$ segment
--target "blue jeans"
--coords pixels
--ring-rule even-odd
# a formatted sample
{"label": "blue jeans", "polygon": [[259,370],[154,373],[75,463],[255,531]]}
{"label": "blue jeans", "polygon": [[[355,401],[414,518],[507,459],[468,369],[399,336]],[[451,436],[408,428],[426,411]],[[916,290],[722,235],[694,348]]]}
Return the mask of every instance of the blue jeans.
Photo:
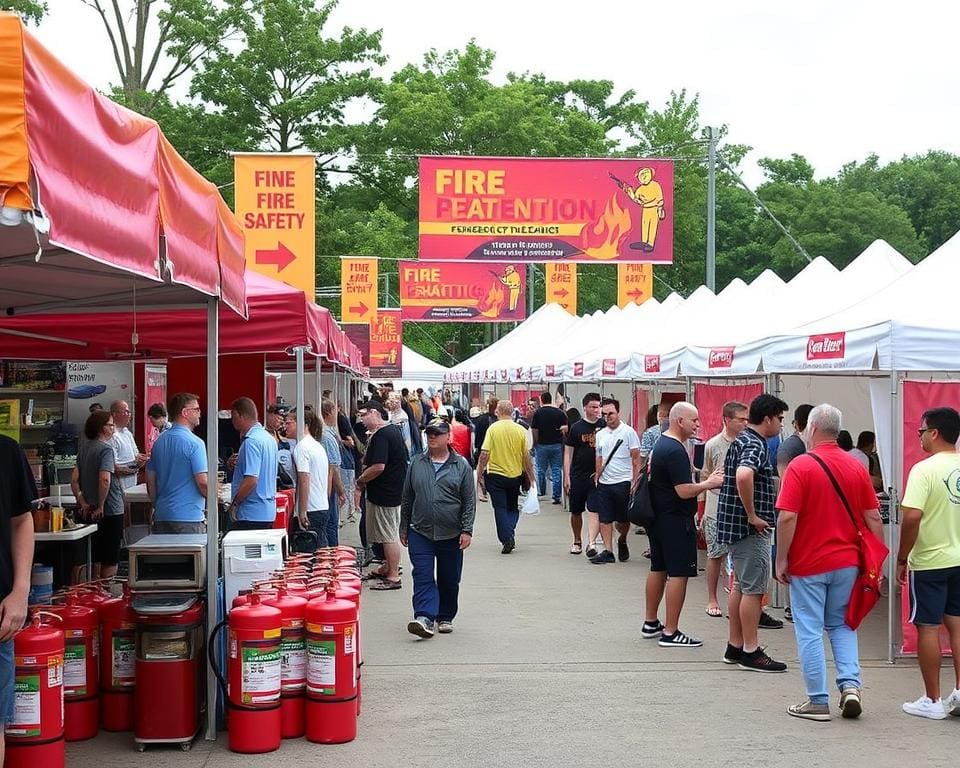
{"label": "blue jeans", "polygon": [[413,588],[413,609],[415,618],[422,616],[431,620],[452,621],[457,614],[459,586],[462,572],[463,554],[459,547],[459,537],[436,541],[431,540],[411,528],[408,532],[408,551],[412,566]]}
{"label": "blue jeans", "polygon": [[14,703],[15,699],[14,690],[15,667],[14,660],[14,643],[13,638],[0,643],[0,726],[5,726],[12,721],[14,712]]}
{"label": "blue jeans", "polygon": [[485,473],[485,483],[494,512],[498,538],[501,543],[505,543],[515,538],[515,531],[519,518],[519,496],[521,484],[521,477],[510,478],[497,474]]}
{"label": "blue jeans", "polygon": [[814,703],[826,705],[829,701],[823,631],[827,632],[833,653],[836,670],[836,683],[839,689],[847,687],[861,688],[857,633],[843,621],[858,568],[847,567],[817,575],[804,577],[790,577],[790,598],[801,669],[809,700]]}
{"label": "blue jeans", "polygon": [[559,501],[561,497],[562,452],[564,447],[560,444],[540,445],[535,446],[536,462],[536,477],[538,493],[542,497],[546,492],[546,475],[548,468],[550,469],[553,500]]}
{"label": "blue jeans", "polygon": [[328,539],[328,528],[330,516],[330,511],[329,510],[308,510],[307,514],[310,527],[317,535],[317,548],[329,546]]}
{"label": "blue jeans", "polygon": [[339,542],[339,500],[336,492],[329,495],[326,525],[326,546],[331,547],[337,546]]}

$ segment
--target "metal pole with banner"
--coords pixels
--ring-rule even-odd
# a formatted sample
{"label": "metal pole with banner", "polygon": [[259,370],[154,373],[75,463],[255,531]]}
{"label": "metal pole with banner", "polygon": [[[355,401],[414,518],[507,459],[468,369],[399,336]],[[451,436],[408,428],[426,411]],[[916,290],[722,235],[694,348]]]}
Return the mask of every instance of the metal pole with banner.
{"label": "metal pole with banner", "polygon": [[653,264],[633,264],[623,263],[617,265],[618,271],[618,305],[621,309],[631,303],[641,304],[653,296]]}
{"label": "metal pole with banner", "polygon": [[246,264],[248,268],[302,290],[310,301],[315,301],[315,158],[312,154],[238,153],[234,155],[235,187],[235,213],[245,233]]}
{"label": "metal pole with banner", "polygon": [[375,315],[378,304],[378,260],[374,258],[365,258],[343,257],[341,261],[341,322],[346,323],[370,323]]}
{"label": "metal pole with banner", "polygon": [[555,303],[559,305],[569,313],[573,315],[577,315],[577,263],[559,262],[546,262],[545,267],[545,274],[546,294],[545,303]]}

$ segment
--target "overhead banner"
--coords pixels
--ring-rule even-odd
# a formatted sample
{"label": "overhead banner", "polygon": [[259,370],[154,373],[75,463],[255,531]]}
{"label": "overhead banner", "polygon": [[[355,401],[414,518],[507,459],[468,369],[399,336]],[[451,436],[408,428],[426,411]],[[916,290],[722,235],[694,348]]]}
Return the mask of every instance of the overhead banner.
{"label": "overhead banner", "polygon": [[423,156],[419,163],[419,258],[435,260],[551,261],[560,260],[593,263],[607,261],[673,263],[673,165],[671,161],[639,159],[553,159]]}
{"label": "overhead banner", "polygon": [[618,264],[618,307],[623,308],[631,303],[641,304],[653,296],[653,264]]}
{"label": "overhead banner", "polygon": [[235,154],[235,214],[244,230],[247,268],[302,290],[310,301],[315,301],[315,159],[313,154]]}
{"label": "overhead banner", "polygon": [[545,282],[546,286],[545,303],[556,303],[572,315],[577,315],[577,267],[575,263],[563,262],[547,262],[545,266]]}
{"label": "overhead banner", "polygon": [[375,315],[378,304],[378,260],[374,258],[345,258],[341,259],[341,320],[345,323],[370,323]]}
{"label": "overhead banner", "polygon": [[375,317],[370,325],[369,356],[370,377],[397,377],[402,375],[402,318],[400,309],[378,309]]}
{"label": "overhead banner", "polygon": [[342,323],[342,328],[350,341],[359,349],[362,356],[363,364],[368,367],[370,362],[370,343],[371,323]]}
{"label": "overhead banner", "polygon": [[403,261],[399,263],[401,312],[404,320],[435,322],[493,322],[523,320],[526,316],[526,294],[527,276],[525,264],[504,263],[426,262]]}

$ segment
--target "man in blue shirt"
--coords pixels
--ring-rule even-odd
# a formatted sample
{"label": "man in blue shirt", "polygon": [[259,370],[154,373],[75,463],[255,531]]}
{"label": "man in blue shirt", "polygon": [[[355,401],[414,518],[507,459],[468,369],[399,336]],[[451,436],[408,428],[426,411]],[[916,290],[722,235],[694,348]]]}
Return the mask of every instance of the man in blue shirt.
{"label": "man in blue shirt", "polygon": [[199,425],[201,411],[197,395],[189,393],[178,393],[169,400],[169,413],[172,418],[172,425],[161,433],[154,444],[146,468],[147,491],[154,506],[151,532],[174,534],[205,533],[205,511],[208,482],[208,469],[205,445],[192,431]]}
{"label": "man in blue shirt", "polygon": [[228,512],[232,530],[271,529],[276,517],[276,492],[278,457],[277,442],[259,422],[257,408],[251,398],[241,397],[233,402],[231,408],[231,421],[243,438],[233,471],[232,482],[232,499]]}

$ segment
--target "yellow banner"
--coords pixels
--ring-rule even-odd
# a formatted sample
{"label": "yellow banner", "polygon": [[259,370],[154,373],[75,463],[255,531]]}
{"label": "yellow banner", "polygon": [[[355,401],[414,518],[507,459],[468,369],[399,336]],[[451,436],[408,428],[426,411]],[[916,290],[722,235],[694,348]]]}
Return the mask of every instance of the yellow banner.
{"label": "yellow banner", "polygon": [[622,263],[617,265],[618,271],[618,306],[622,308],[631,303],[641,304],[653,296],[653,265],[646,263]]}
{"label": "yellow banner", "polygon": [[375,320],[378,303],[378,261],[374,258],[342,258],[341,263],[341,321],[347,323],[371,323]]}
{"label": "yellow banner", "polygon": [[559,305],[572,315],[577,315],[577,267],[575,263],[565,262],[546,262],[545,267],[546,303],[555,303]]}
{"label": "yellow banner", "polygon": [[315,300],[315,159],[313,155],[269,154],[243,154],[235,156],[235,213],[246,234],[246,265],[250,269],[304,291],[310,302]]}

